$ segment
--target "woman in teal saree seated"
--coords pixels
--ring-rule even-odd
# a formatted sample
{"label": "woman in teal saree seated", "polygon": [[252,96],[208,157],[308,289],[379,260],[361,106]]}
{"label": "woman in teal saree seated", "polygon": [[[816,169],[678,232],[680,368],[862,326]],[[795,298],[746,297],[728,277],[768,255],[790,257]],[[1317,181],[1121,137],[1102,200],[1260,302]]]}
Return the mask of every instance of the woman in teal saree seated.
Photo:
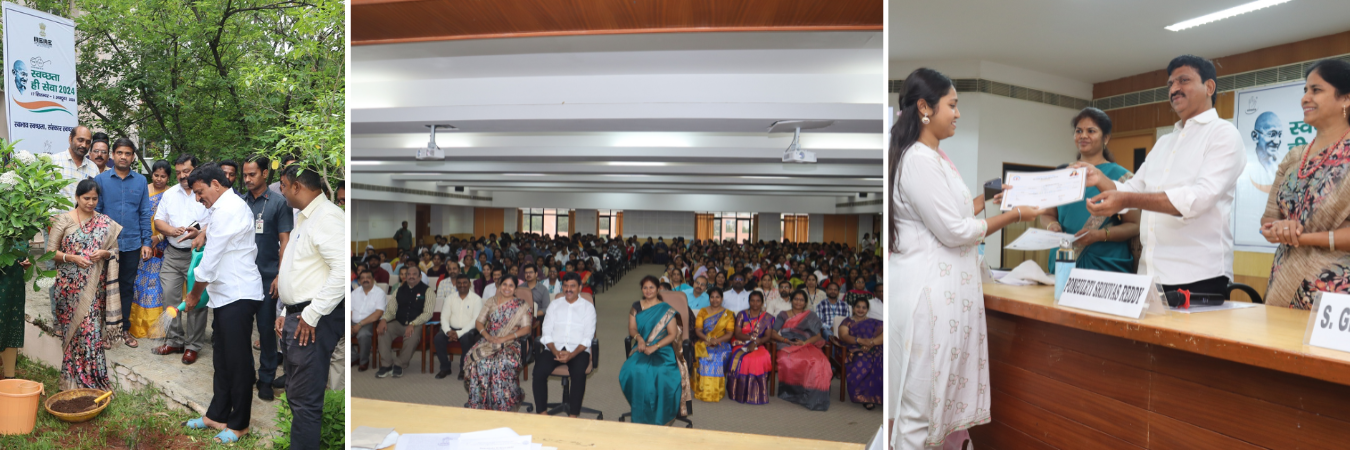
{"label": "woman in teal saree seated", "polygon": [[[1085,201],[1079,201],[1058,207],[1046,209],[1046,213],[1038,218],[1046,230],[1083,236],[1075,241],[1076,267],[1095,270],[1132,273],[1135,269],[1135,257],[1130,247],[1131,241],[1139,235],[1140,212],[1136,209],[1108,217],[1092,216],[1086,210]],[[1075,143],[1079,151],[1078,159],[1096,167],[1107,177],[1119,183],[1126,181],[1134,175],[1116,162],[1106,146],[1110,138],[1112,125],[1109,117],[1099,109],[1089,107],[1082,110],[1073,120]],[[1099,195],[1097,187],[1087,187],[1084,199]],[[1054,273],[1054,264],[1050,264],[1050,273]]]}
{"label": "woman in teal saree seated", "polygon": [[687,381],[687,370],[677,352],[682,331],[677,322],[680,316],[670,305],[663,302],[658,293],[659,281],[654,277],[648,276],[641,279],[642,299],[634,304],[630,311],[629,332],[634,344],[627,359],[620,370],[619,379],[623,393],[630,404],[633,423],[664,425],[670,422],[678,415],[685,415],[685,401],[692,398]]}

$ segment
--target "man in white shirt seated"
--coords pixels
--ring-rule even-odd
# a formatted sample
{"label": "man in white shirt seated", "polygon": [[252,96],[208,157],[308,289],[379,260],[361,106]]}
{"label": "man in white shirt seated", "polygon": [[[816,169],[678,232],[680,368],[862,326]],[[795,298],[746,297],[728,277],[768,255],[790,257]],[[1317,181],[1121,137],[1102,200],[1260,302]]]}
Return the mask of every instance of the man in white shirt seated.
{"label": "man in white shirt seated", "polygon": [[[471,288],[468,275],[458,274],[454,280],[453,294],[444,297],[440,319],[440,330],[433,339],[436,354],[442,367],[435,377],[441,380],[452,373],[452,358],[448,353],[449,342],[458,341],[462,351],[466,353],[479,340],[480,336],[475,326],[484,302]],[[460,374],[459,379],[463,379],[463,358],[461,358]]]}
{"label": "man in white shirt seated", "polygon": [[749,308],[749,295],[751,291],[744,289],[745,277],[742,273],[738,272],[733,275],[731,281],[732,289],[724,292],[723,297],[724,297],[723,306],[734,313],[738,313]]}
{"label": "man in white shirt seated", "polygon": [[368,370],[371,357],[371,342],[375,325],[382,316],[386,301],[386,296],[383,290],[375,285],[373,275],[367,268],[362,267],[358,278],[361,288],[355,290],[351,293],[352,305],[351,317],[352,325],[351,335],[356,337],[358,345],[358,370],[363,372]]}
{"label": "man in white shirt seated", "polygon": [[581,284],[579,275],[570,271],[562,279],[564,299],[551,302],[542,326],[540,341],[552,354],[540,354],[535,363],[533,386],[534,400],[540,404],[539,414],[547,414],[548,409],[542,406],[547,403],[548,378],[559,364],[567,366],[570,379],[570,398],[564,399],[569,417],[579,417],[586,387],[586,368],[590,365],[591,357],[588,349],[594,338],[596,326],[596,313],[592,302],[580,298]]}
{"label": "man in white shirt seated", "polygon": [[494,298],[497,290],[497,281],[503,276],[503,272],[501,268],[493,268],[491,271],[493,281],[485,286],[481,298],[488,299]]}
{"label": "man in white shirt seated", "polygon": [[1142,210],[1139,236],[1143,247],[1138,269],[1139,274],[1152,275],[1165,291],[1184,289],[1199,293],[1225,293],[1233,274],[1233,237],[1231,225],[1233,202],[1237,181],[1245,166],[1245,148],[1238,130],[1233,124],[1220,118],[1214,107],[1216,91],[1216,71],[1212,62],[1192,55],[1183,55],[1172,60],[1167,67],[1169,100],[1179,119],[1172,132],[1161,137],[1133,177],[1124,183],[1113,182],[1094,166],[1080,161],[1073,166],[1088,169],[1085,184],[1099,188],[1101,193],[1086,200],[1087,211],[1094,216],[1111,216],[1130,208]]}

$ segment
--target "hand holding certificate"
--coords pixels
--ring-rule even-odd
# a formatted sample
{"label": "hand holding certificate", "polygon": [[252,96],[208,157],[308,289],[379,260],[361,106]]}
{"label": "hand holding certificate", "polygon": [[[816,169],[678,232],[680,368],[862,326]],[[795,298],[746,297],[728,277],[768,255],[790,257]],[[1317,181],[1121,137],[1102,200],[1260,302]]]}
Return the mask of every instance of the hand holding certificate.
{"label": "hand holding certificate", "polygon": [[1016,206],[1030,206],[1040,208],[1056,207],[1084,199],[1086,171],[1084,168],[1066,168],[1044,172],[1008,172],[1007,184],[1012,187],[1003,194],[1001,209],[1005,211],[1011,210]]}

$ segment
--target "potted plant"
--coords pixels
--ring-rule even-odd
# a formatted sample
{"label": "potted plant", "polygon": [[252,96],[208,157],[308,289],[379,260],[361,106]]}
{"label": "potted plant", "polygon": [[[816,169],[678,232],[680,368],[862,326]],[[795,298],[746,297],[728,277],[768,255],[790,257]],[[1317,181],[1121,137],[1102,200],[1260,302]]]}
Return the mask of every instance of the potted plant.
{"label": "potted plant", "polygon": [[[73,208],[72,201],[64,197],[59,191],[71,181],[62,176],[59,168],[46,153],[37,155],[24,150],[17,150],[14,142],[0,139],[0,270],[4,270],[30,257],[29,241],[49,227],[53,215]],[[26,269],[24,275],[25,282],[32,282],[34,292],[50,287],[56,275],[56,270],[41,270],[43,263],[52,259],[56,252],[44,252],[41,256],[32,259],[33,264]]]}

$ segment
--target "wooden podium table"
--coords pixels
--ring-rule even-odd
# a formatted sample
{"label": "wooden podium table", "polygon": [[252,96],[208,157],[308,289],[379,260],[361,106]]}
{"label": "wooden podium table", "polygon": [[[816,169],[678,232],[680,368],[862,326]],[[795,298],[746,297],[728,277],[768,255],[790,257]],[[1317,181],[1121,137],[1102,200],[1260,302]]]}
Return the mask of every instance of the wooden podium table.
{"label": "wooden podium table", "polygon": [[850,450],[863,450],[863,445],[859,444],[693,429],[635,424],[625,422],[572,419],[565,416],[542,416],[535,414],[474,410],[464,408],[380,401],[353,397],[350,405],[351,429],[361,425],[379,428],[393,427],[398,433],[459,433],[509,427],[520,435],[532,435],[534,442],[561,450],[594,449],[670,449],[674,450],[713,449]]}
{"label": "wooden podium table", "polygon": [[990,362],[993,422],[970,430],[981,449],[1243,449],[1276,448],[1321,449],[1350,448],[1350,354],[1301,344],[1310,312],[1262,305],[1252,308],[1191,314],[1170,313],[1136,320],[1053,306],[1053,287],[984,284]]}

